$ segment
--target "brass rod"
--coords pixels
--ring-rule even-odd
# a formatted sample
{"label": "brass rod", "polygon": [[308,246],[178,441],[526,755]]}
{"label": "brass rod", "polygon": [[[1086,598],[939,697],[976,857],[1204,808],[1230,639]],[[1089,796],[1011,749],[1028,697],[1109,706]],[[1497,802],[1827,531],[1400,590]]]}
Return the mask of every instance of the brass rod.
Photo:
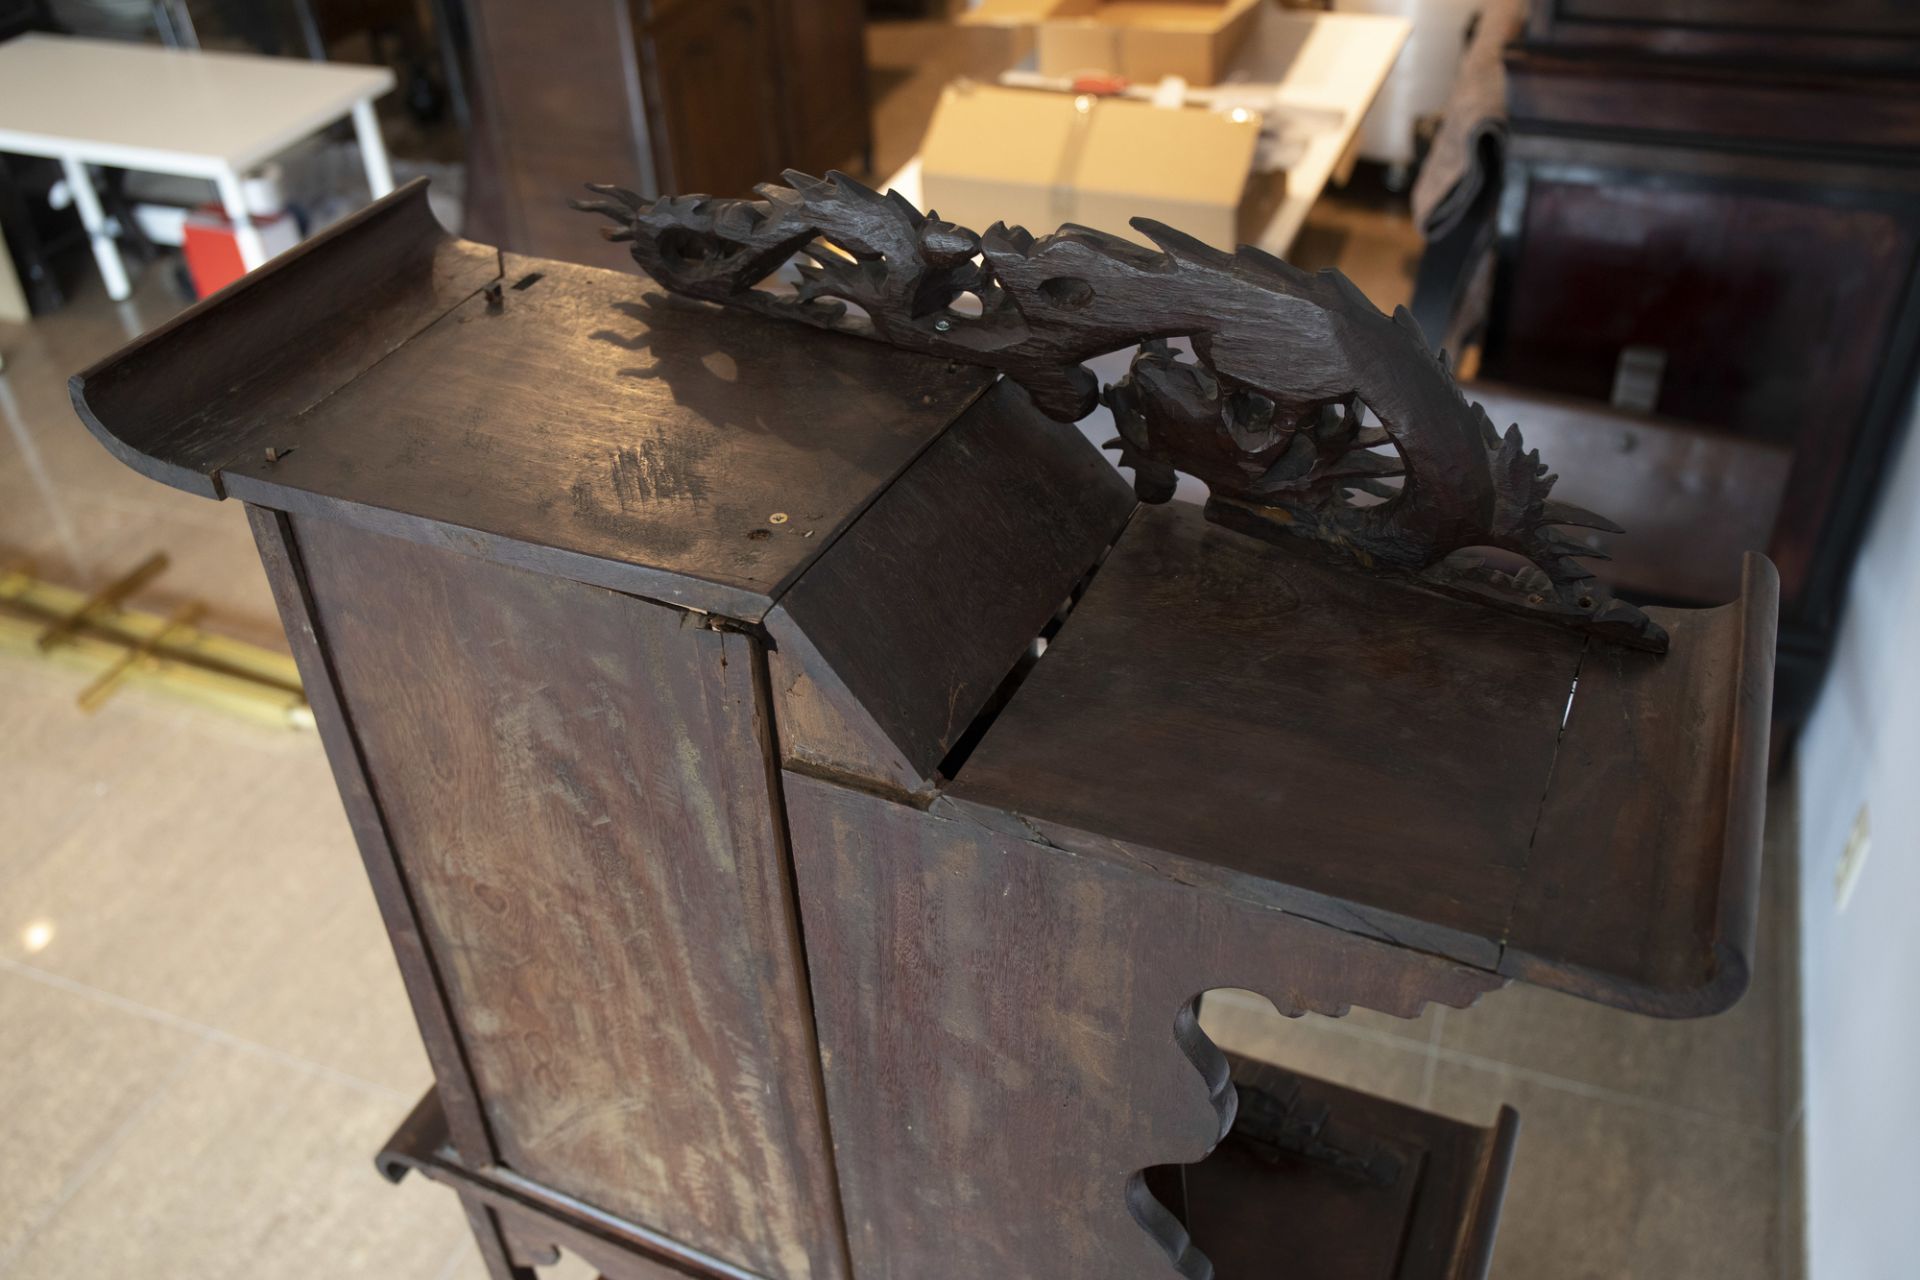
{"label": "brass rod", "polygon": [[165,552],[155,552],[125,575],[101,587],[83,601],[78,608],[49,626],[37,639],[37,647],[44,653],[66,640],[98,610],[114,608],[127,597],[149,583],[167,568],[169,561]]}
{"label": "brass rod", "polygon": [[206,613],[206,607],[198,602],[190,602],[177,608],[162,626],[133,648],[86,686],[77,697],[78,704],[84,711],[93,712],[103,705],[112,692],[135,667],[150,661],[157,668],[156,652],[164,642],[176,632],[194,626]]}

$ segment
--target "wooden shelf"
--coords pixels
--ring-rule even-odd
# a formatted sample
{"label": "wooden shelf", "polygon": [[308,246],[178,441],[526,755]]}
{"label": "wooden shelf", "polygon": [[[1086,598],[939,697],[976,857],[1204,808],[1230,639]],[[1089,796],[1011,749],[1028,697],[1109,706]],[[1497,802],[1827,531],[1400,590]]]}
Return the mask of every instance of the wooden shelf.
{"label": "wooden shelf", "polygon": [[1251,1060],[1230,1056],[1241,1101],[1234,1129],[1208,1159],[1185,1170],[1187,1230],[1212,1263],[1216,1280],[1262,1280],[1275,1272],[1275,1259],[1285,1257],[1287,1274],[1300,1280],[1468,1280],[1486,1275],[1519,1118],[1505,1106],[1490,1129],[1466,1124]]}
{"label": "wooden shelf", "polygon": [[1754,935],[1777,577],[1763,557],[1748,556],[1739,600],[1716,609],[1650,609],[1672,639],[1665,655],[1634,650],[1340,565],[1310,545],[1273,545],[1207,523],[1197,507],[1178,503],[1140,508],[1058,635],[958,770],[943,803],[990,823],[1011,815],[1058,847],[1231,893],[1287,912],[1638,1012],[1692,1017],[1726,1008],[1745,990]]}

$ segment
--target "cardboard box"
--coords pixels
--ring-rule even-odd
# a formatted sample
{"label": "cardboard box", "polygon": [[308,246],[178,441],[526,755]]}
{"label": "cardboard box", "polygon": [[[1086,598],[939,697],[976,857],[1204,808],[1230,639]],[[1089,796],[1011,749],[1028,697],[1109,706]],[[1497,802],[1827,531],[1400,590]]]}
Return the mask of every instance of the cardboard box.
{"label": "cardboard box", "polygon": [[996,220],[1021,225],[1041,236],[1070,221],[1150,244],[1127,225],[1134,216],[1152,217],[1228,250],[1239,241],[1239,211],[1260,129],[1258,118],[1239,119],[1200,108],[1164,108],[1143,102],[962,83],[947,88],[922,149],[924,203],[945,219],[982,232]]}
{"label": "cardboard box", "polygon": [[1070,78],[1082,74],[1106,72],[1149,84],[1173,74],[1196,86],[1213,85],[1223,77],[1233,55],[1249,33],[1264,0],[1061,0],[1037,27],[1038,70],[1044,75]]}

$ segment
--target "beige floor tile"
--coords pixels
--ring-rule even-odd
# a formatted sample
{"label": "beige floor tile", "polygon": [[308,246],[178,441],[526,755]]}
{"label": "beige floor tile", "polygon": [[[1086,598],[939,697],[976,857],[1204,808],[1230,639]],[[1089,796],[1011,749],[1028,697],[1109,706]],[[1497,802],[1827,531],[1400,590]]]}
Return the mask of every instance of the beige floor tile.
{"label": "beige floor tile", "polygon": [[1281,1017],[1265,999],[1250,993],[1223,990],[1210,993],[1202,1007],[1202,1029],[1222,1049],[1411,1105],[1420,1105],[1430,1078],[1427,1049],[1424,1044],[1379,1033],[1356,1032],[1315,1014],[1295,1019]]}
{"label": "beige floor tile", "polygon": [[396,1189],[376,1174],[370,1158],[406,1112],[389,1098],[253,1052],[213,1043],[130,1127],[116,1153],[39,1231],[15,1260],[14,1279],[163,1275],[215,1280],[230,1277],[429,1277],[445,1266],[466,1226],[455,1201],[446,1191],[412,1177]]}
{"label": "beige floor tile", "polygon": [[163,1085],[203,1045],[198,1036],[74,994],[12,970],[0,969],[0,1216],[0,1274],[37,1224],[49,1217],[92,1168],[113,1156],[116,1139]]}
{"label": "beige floor tile", "polygon": [[1516,1106],[1522,1121],[1491,1274],[1498,1280],[1755,1280],[1776,1275],[1779,1140],[1772,1135],[1732,1123],[1590,1096],[1501,1074],[1443,1062],[1435,1079],[1435,1110],[1485,1124],[1501,1101]]}
{"label": "beige floor tile", "polygon": [[1766,992],[1757,992],[1730,1012],[1714,1018],[1672,1021],[1625,1013],[1550,991],[1519,984],[1486,996],[1475,1009],[1448,1015],[1440,1037],[1443,1049],[1734,1120],[1772,1130],[1777,1124],[1780,1079],[1773,1047],[1774,1011]]}
{"label": "beige floor tile", "polygon": [[1754,972],[1748,993],[1729,1012],[1703,1019],[1665,1020],[1621,1012],[1591,1002],[1518,983],[1486,996],[1473,1010],[1448,1013],[1440,1040],[1444,1052],[1470,1055],[1779,1132],[1799,1085],[1790,1065],[1789,1016],[1793,994],[1783,987],[1794,965],[1792,936],[1781,931],[1780,889],[1792,874],[1777,846],[1770,846],[1762,883],[1763,901]]}
{"label": "beige floor tile", "polygon": [[[72,760],[75,778],[41,830],[16,836],[0,887],[0,956],[380,1085],[397,1098],[415,1098],[430,1078],[371,892],[316,737],[239,723],[132,692],[93,717],[80,715],[50,671],[10,660],[0,672],[0,687],[20,692],[13,718],[31,723],[27,735],[0,746],[0,768],[11,769],[28,746],[47,760]],[[50,922],[54,937],[43,949],[29,953],[20,931],[34,921]],[[37,693],[26,693],[24,670],[49,683]]]}

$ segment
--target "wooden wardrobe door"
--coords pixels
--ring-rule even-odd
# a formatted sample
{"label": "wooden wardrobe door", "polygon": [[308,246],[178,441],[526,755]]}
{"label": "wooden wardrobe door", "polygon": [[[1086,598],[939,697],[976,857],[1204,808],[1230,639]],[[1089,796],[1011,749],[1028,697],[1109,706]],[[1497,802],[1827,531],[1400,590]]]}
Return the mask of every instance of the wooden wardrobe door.
{"label": "wooden wardrobe door", "polygon": [[776,178],[788,164],[780,128],[781,105],[775,53],[775,25],[769,0],[718,0],[660,8],[642,32],[644,84],[665,162],[660,177],[662,191],[747,196],[755,184]]}

